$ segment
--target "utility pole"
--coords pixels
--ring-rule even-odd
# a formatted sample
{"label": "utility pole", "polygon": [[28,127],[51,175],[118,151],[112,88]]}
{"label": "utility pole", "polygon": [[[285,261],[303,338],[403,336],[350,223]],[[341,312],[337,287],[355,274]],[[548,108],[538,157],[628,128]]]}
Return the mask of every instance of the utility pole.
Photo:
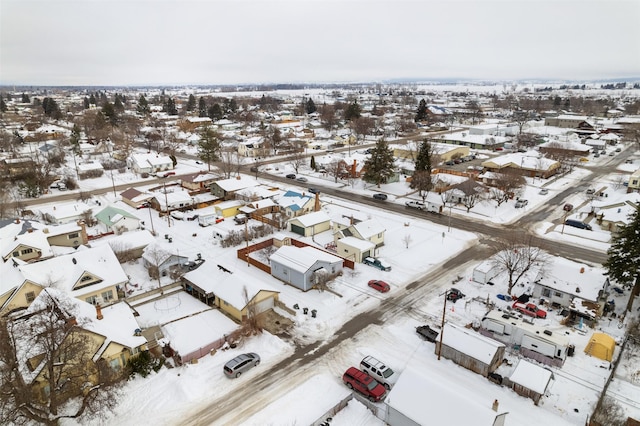
{"label": "utility pole", "polygon": [[167,195],[166,186],[166,182],[163,182],[163,189],[165,197],[166,214],[167,214],[168,227],[172,226],[171,225],[171,220],[169,212],[168,198]]}
{"label": "utility pole", "polygon": [[441,355],[443,336],[445,321],[447,299],[449,291],[446,291],[444,295],[444,302],[442,318],[440,336],[439,336],[438,357],[437,359],[439,360],[441,359]]}

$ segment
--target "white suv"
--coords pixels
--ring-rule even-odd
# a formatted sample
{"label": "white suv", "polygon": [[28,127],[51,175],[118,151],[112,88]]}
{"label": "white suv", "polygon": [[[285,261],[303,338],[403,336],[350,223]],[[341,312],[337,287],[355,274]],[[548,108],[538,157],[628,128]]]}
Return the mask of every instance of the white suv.
{"label": "white suv", "polygon": [[371,356],[367,356],[361,360],[360,366],[362,370],[384,386],[388,391],[396,383],[398,376],[393,370],[377,359]]}

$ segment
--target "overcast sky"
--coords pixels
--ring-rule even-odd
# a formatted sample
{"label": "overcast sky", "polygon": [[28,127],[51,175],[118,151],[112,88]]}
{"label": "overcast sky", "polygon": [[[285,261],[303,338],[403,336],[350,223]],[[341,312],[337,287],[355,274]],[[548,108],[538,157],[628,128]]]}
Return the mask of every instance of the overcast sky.
{"label": "overcast sky", "polygon": [[0,84],[67,85],[140,85],[347,82],[376,81],[392,79],[548,79],[581,80],[640,76],[640,1],[520,0],[489,1],[485,0],[390,0],[296,1],[248,0],[0,0]]}

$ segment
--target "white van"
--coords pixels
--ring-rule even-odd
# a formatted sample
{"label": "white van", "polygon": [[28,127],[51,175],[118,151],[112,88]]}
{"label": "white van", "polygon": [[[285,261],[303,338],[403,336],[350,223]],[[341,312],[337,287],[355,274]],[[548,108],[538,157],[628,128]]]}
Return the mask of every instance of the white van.
{"label": "white van", "polygon": [[372,377],[381,384],[389,391],[396,382],[399,375],[383,363],[372,356],[367,356],[361,360],[360,366],[363,371]]}

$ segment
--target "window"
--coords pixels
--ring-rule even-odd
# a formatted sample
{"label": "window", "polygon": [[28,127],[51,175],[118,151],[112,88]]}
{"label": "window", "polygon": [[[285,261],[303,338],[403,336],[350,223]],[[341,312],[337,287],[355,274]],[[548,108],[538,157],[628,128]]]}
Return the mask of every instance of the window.
{"label": "window", "polygon": [[550,289],[546,288],[545,287],[542,291],[542,296],[546,297],[550,297],[551,293]]}
{"label": "window", "polygon": [[35,298],[35,292],[31,291],[32,292],[28,292],[25,294],[26,300],[29,303],[33,302],[33,301]]}
{"label": "window", "polygon": [[85,282],[90,280],[93,278],[90,276],[86,275],[82,277],[80,281],[83,282]]}
{"label": "window", "polygon": [[560,298],[564,295],[561,292],[555,291],[554,294],[555,297],[560,297]]}
{"label": "window", "polygon": [[101,295],[104,301],[112,300],[114,298],[113,295],[113,291],[111,290],[104,292]]}
{"label": "window", "polygon": [[18,257],[20,255],[19,251],[16,251],[12,253],[13,257]]}
{"label": "window", "polygon": [[87,303],[94,304],[96,303],[96,296],[92,296],[85,299],[85,300]]}
{"label": "window", "polygon": [[21,254],[29,254],[33,252],[33,249],[32,248],[29,248],[21,250]]}
{"label": "window", "polygon": [[69,234],[67,238],[70,239],[74,239],[79,237],[79,233],[76,232],[76,233]]}

